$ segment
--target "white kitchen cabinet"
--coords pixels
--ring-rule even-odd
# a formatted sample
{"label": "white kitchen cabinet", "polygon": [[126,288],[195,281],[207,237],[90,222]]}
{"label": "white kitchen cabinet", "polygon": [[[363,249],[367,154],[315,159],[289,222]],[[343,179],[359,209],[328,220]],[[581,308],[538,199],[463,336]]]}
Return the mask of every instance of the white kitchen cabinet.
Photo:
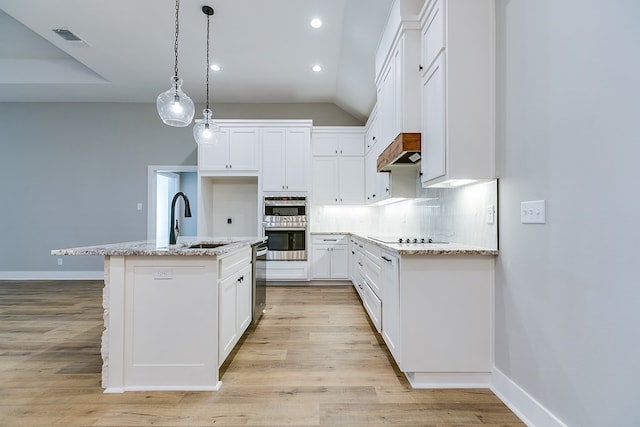
{"label": "white kitchen cabinet", "polygon": [[397,255],[385,252],[381,255],[383,290],[382,303],[382,336],[394,359],[401,360],[400,333],[400,297],[399,274],[399,260]]}
{"label": "white kitchen cabinet", "polygon": [[360,127],[345,128],[341,127],[315,127],[313,130],[312,145],[312,203],[319,205],[352,204],[363,204],[364,200],[365,179],[364,148],[364,128]]}
{"label": "white kitchen cabinet", "polygon": [[364,200],[364,157],[340,157],[314,156],[312,162],[312,203],[318,205],[355,204],[362,204]]}
{"label": "white kitchen cabinet", "polygon": [[377,112],[378,108],[376,104],[373,109],[369,117],[365,126],[365,154],[369,152],[373,148],[376,146],[377,142],[380,138],[380,126]]}
{"label": "white kitchen cabinet", "polygon": [[214,143],[208,144],[200,144],[198,147],[198,166],[200,171],[207,172],[223,172],[227,174],[239,175],[249,171],[257,173],[259,165],[258,161],[260,149],[260,130],[256,128],[221,126],[218,137]]}
{"label": "white kitchen cabinet", "polygon": [[308,192],[308,179],[310,132],[310,128],[265,128],[262,135],[263,141],[262,172],[262,185],[263,191],[284,192]]}
{"label": "white kitchen cabinet", "polygon": [[413,133],[420,132],[420,76],[419,72],[420,54],[420,26],[415,13],[410,13],[410,9],[414,10],[419,7],[419,2],[413,1],[396,1],[392,9],[376,57],[376,78],[378,115],[380,138],[379,142],[381,152],[401,133],[409,132]]}
{"label": "white kitchen cabinet", "polygon": [[458,185],[466,180],[485,180],[494,178],[494,70],[494,0],[427,0],[420,13],[421,21],[422,117],[421,121],[422,143],[421,181],[424,187],[446,187]]}
{"label": "white kitchen cabinet", "polygon": [[362,301],[365,310],[376,330],[380,333],[382,330],[382,311],[383,283],[381,273],[381,253],[380,248],[373,244],[352,237],[350,240],[350,249],[352,258],[351,265],[351,280]]}
{"label": "white kitchen cabinet", "polygon": [[222,364],[249,325],[252,319],[251,258],[251,248],[247,248],[221,256],[219,260],[219,305],[218,310],[219,314],[218,363]]}
{"label": "white kitchen cabinet", "polygon": [[446,148],[445,133],[446,129],[445,116],[445,101],[444,97],[445,91],[444,53],[437,57],[434,64],[429,69],[422,82],[423,116],[422,147],[421,179],[423,183],[432,181],[445,175],[445,154]]}
{"label": "white kitchen cabinet", "polygon": [[349,267],[348,244],[346,236],[342,235],[314,235],[312,238],[312,256],[311,273],[312,279],[347,279],[349,275]]}
{"label": "white kitchen cabinet", "polygon": [[490,385],[492,363],[493,293],[494,258],[487,256],[463,255],[450,256],[440,255],[400,255],[397,274],[392,265],[383,266],[384,271],[382,335],[398,366],[405,374],[414,388],[461,387],[486,387]]}

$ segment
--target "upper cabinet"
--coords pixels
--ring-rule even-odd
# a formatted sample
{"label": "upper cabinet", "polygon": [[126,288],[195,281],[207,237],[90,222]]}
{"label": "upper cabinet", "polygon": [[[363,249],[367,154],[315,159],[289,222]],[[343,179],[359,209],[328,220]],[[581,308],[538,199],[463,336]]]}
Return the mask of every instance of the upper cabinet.
{"label": "upper cabinet", "polygon": [[419,72],[420,58],[420,28],[419,13],[422,0],[396,0],[391,9],[388,21],[382,36],[376,58],[377,118],[378,134],[376,138],[380,153],[401,133],[407,132],[414,133],[420,132],[420,76]]}
{"label": "upper cabinet", "polygon": [[308,182],[310,134],[311,129],[309,120],[309,126],[272,127],[263,129],[262,174],[262,189],[266,192],[308,192]]}
{"label": "upper cabinet", "polygon": [[365,136],[364,127],[314,127],[312,139],[312,203],[319,205],[352,204],[363,204],[364,200],[365,178],[364,166]]}
{"label": "upper cabinet", "polygon": [[454,186],[473,180],[491,179],[495,177],[494,164],[494,65],[494,0],[427,0],[420,13],[421,31],[421,96],[422,100],[421,179],[423,186],[447,187]]}
{"label": "upper cabinet", "polygon": [[230,124],[219,124],[220,128],[217,141],[211,144],[200,144],[198,147],[198,166],[200,171],[206,173],[211,172],[217,174],[221,173],[226,174],[239,175],[248,174],[257,175],[259,166],[260,134],[260,129],[253,127],[248,127]]}

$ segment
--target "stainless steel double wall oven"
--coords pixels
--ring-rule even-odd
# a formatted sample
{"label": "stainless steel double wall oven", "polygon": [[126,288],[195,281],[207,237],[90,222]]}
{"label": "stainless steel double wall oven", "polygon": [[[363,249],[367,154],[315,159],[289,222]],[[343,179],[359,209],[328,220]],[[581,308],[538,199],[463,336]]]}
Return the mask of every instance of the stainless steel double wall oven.
{"label": "stainless steel double wall oven", "polygon": [[264,196],[263,221],[265,234],[268,238],[267,260],[285,260],[292,261],[307,260],[307,246],[306,242],[307,228],[307,201],[305,196]]}

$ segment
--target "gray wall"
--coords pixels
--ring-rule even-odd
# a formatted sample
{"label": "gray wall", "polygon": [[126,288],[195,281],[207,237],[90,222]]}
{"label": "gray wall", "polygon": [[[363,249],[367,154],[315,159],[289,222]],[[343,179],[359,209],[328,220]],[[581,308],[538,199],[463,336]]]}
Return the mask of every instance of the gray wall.
{"label": "gray wall", "polygon": [[[62,266],[58,266],[56,257],[50,255],[50,249],[146,239],[147,165],[195,165],[198,159],[191,128],[173,128],[163,125],[157,116],[154,104],[57,103],[0,103],[0,230],[0,271],[55,271],[74,270],[97,271],[102,269],[102,257],[65,257]],[[333,104],[231,104],[213,106],[217,118],[307,118],[323,125],[350,125],[355,119]],[[137,211],[137,203],[143,203],[144,209]]]}
{"label": "gray wall", "polygon": [[[497,0],[497,40],[498,174],[500,178],[500,249],[496,281],[496,367],[570,426],[640,426],[639,392],[640,367],[640,262],[638,258],[640,203],[636,186],[640,181],[640,3],[636,0]],[[543,225],[520,224],[520,201],[546,199],[547,203],[547,223]]]}

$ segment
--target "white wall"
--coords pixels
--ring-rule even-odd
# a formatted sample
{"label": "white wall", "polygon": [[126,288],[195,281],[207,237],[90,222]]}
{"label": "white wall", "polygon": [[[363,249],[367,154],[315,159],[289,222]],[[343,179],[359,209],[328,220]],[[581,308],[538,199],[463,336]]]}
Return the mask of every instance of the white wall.
{"label": "white wall", "polygon": [[[495,367],[567,425],[576,426],[640,426],[640,387],[640,262],[638,255],[640,204],[637,187],[640,178],[640,2],[636,0],[497,0],[497,125],[498,173],[500,180],[500,254],[497,265]],[[547,223],[543,225],[520,224],[520,201],[539,199],[547,201]]]}

